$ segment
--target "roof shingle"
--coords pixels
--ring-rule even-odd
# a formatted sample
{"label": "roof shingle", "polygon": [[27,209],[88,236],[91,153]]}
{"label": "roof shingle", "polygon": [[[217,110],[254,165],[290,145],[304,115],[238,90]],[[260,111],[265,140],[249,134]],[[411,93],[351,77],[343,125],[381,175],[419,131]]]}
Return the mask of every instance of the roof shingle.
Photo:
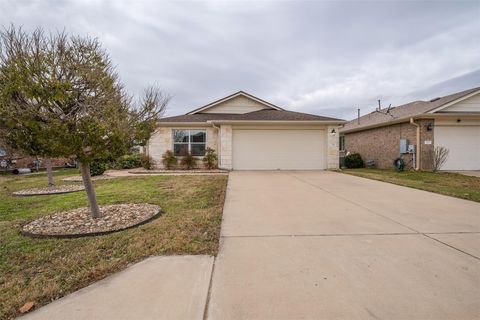
{"label": "roof shingle", "polygon": [[391,108],[387,113],[387,107],[380,111],[374,111],[359,118],[360,122],[356,119],[352,120],[346,124],[339,132],[348,132],[360,130],[372,126],[384,124],[386,125],[391,122],[401,119],[417,116],[428,112],[476,91],[480,90],[480,86],[472,89],[467,90],[428,101],[416,101],[395,107]]}
{"label": "roof shingle", "polygon": [[334,118],[315,115],[304,113],[282,110],[264,109],[243,114],[231,114],[209,113],[200,113],[183,115],[164,118],[160,119],[159,122],[203,122],[219,120],[253,121],[343,121],[343,120]]}

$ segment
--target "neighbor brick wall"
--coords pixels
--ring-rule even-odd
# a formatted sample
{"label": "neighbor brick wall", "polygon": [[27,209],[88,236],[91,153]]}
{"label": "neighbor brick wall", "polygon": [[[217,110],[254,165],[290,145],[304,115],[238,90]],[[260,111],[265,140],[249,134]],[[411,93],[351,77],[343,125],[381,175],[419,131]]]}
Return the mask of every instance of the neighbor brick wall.
{"label": "neighbor brick wall", "polygon": [[[399,155],[399,143],[400,139],[407,139],[409,144],[416,144],[416,127],[407,122],[383,127],[375,128],[357,132],[345,134],[345,147],[346,151],[359,153],[365,161],[370,160],[374,160],[378,168],[388,169],[393,167],[393,162]],[[426,120],[415,120],[420,126],[421,158],[421,170],[429,170],[431,167],[427,157],[434,145],[433,136],[433,131],[427,131],[426,127],[429,123],[433,123],[434,120],[424,119]],[[412,155],[404,153],[403,158],[410,169],[413,165],[412,160]],[[429,145],[424,144],[425,140],[431,140],[433,144]]]}
{"label": "neighbor brick wall", "polygon": [[[34,161],[38,158],[34,157],[27,156],[22,158],[16,159],[16,163],[10,166],[9,169],[22,168],[31,168],[31,169],[35,168],[34,163]],[[66,163],[73,163],[73,161],[69,159],[65,158],[51,158],[52,164],[53,167],[57,167],[64,168]],[[45,169],[45,159],[43,158],[39,158],[41,162],[40,163],[40,169]],[[10,159],[7,157],[0,157],[0,161],[4,159]],[[0,168],[0,171],[4,169]]]}

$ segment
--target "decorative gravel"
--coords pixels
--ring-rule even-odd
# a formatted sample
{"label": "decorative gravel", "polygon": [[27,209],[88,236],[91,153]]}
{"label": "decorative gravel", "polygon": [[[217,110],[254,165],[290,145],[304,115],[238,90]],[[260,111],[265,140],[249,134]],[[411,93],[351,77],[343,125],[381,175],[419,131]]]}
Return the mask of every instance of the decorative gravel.
{"label": "decorative gravel", "polygon": [[24,235],[38,237],[79,237],[83,236],[104,234],[118,231],[133,227],[148,222],[160,214],[160,206],[149,204],[117,204],[100,206],[100,210],[103,215],[99,218],[92,218],[88,207],[84,207],[43,217],[33,221],[23,227],[22,232]]}
{"label": "decorative gravel", "polygon": [[[62,179],[62,181],[79,182],[83,182],[82,176],[70,176],[72,177],[67,177]],[[93,181],[100,180],[104,180],[113,179],[116,177],[105,175],[98,175],[100,176],[95,176],[91,177],[91,180]]]}
{"label": "decorative gravel", "polygon": [[30,196],[41,195],[60,194],[80,191],[85,189],[83,185],[58,185],[58,186],[38,188],[29,189],[17,191],[13,192],[12,194],[16,196]]}
{"label": "decorative gravel", "polygon": [[206,174],[227,174],[230,172],[226,170],[216,169],[211,170],[197,169],[193,169],[191,170],[145,170],[139,171],[141,170],[135,171],[136,170],[129,171],[129,173],[136,174],[179,174],[177,173],[186,174],[195,174],[199,173]]}

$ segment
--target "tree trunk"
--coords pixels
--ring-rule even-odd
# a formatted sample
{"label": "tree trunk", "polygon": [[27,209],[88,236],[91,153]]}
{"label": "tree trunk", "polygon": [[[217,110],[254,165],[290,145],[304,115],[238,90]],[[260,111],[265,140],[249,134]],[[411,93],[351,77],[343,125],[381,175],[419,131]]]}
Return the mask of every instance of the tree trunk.
{"label": "tree trunk", "polygon": [[53,173],[52,168],[52,162],[50,158],[46,158],[45,161],[46,168],[48,180],[48,185],[49,187],[53,187],[54,185]]}
{"label": "tree trunk", "polygon": [[89,207],[93,218],[97,218],[101,217],[101,213],[98,206],[95,192],[94,187],[91,180],[90,169],[90,164],[88,163],[81,162],[80,165],[81,170],[82,174],[82,177],[86,192],[88,197]]}

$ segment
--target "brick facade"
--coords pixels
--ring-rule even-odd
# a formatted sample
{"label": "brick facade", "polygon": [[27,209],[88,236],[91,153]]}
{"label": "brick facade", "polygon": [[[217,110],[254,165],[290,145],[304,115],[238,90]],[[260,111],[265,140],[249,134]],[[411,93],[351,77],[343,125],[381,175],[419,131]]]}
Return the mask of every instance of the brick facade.
{"label": "brick facade", "polygon": [[[377,167],[384,169],[389,169],[393,168],[393,161],[400,156],[399,149],[400,139],[407,139],[409,144],[416,144],[416,126],[406,122],[375,128],[345,134],[345,151],[353,153],[359,153],[365,161],[374,160]],[[431,165],[429,158],[430,153],[434,146],[434,131],[433,127],[434,120],[429,119],[415,120],[420,126],[420,144],[421,160],[420,165],[422,170],[431,170]],[[403,154],[402,156],[408,168],[413,168],[412,154]],[[427,128],[428,124],[432,124],[432,130],[428,131]],[[431,141],[431,144],[425,144],[425,141]]]}

